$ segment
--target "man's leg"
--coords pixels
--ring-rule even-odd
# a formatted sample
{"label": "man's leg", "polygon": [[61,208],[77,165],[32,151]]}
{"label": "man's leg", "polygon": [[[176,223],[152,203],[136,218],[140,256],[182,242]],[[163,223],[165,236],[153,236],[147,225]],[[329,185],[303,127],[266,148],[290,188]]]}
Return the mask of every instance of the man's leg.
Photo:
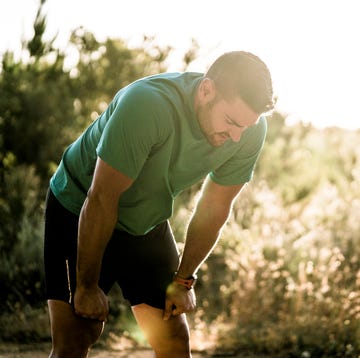
{"label": "man's leg", "polygon": [[189,330],[185,314],[174,317],[166,321],[163,320],[163,311],[164,310],[152,307],[146,304],[140,304],[132,307],[133,312],[138,324],[143,331],[148,341],[154,350],[157,358],[191,358],[189,336]]}
{"label": "man's leg", "polygon": [[53,348],[49,358],[86,358],[91,345],[94,344],[101,334],[103,329],[103,323],[98,321],[82,318],[76,315],[71,305],[62,301],[54,300],[49,300],[48,303],[51,326],[51,331]]}

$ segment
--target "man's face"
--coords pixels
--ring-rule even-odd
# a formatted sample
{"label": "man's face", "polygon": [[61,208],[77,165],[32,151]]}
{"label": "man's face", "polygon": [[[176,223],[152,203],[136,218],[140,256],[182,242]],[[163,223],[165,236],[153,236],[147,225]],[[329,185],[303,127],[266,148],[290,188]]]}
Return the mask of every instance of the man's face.
{"label": "man's face", "polygon": [[240,139],[242,134],[247,128],[256,124],[260,115],[254,112],[241,98],[237,98],[230,101],[227,101],[221,98],[216,98],[216,96],[212,98],[207,97],[208,101],[204,100],[200,102],[196,109],[196,114],[202,131],[210,144],[215,147],[218,147],[224,144],[227,140],[231,140],[237,143]]}

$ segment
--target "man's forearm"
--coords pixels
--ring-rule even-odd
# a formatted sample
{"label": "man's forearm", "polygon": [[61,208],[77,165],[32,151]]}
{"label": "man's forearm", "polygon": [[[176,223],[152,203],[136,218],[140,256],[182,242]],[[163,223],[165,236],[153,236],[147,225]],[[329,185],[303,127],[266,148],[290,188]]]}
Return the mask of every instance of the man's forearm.
{"label": "man's forearm", "polygon": [[87,198],[82,209],[79,220],[78,243],[77,272],[77,285],[83,287],[92,287],[98,284],[103,254],[106,246],[110,238],[116,222],[117,216],[117,211],[113,208],[109,208],[102,206],[100,201],[96,200],[96,198]]}
{"label": "man's forearm", "polygon": [[187,232],[184,250],[178,272],[180,276],[185,277],[191,276],[196,272],[212,251],[220,237],[221,229],[226,221],[229,213],[229,208],[219,211],[215,211],[211,208],[204,208],[200,204],[190,222]]}
{"label": "man's forearm", "polygon": [[183,255],[178,271],[180,276],[185,278],[194,274],[212,251],[220,235],[223,226],[227,220],[231,211],[233,201],[241,191],[245,184],[240,184],[228,186],[223,186],[214,182],[208,177],[206,180],[202,189],[202,194],[198,203],[194,214],[189,225]]}

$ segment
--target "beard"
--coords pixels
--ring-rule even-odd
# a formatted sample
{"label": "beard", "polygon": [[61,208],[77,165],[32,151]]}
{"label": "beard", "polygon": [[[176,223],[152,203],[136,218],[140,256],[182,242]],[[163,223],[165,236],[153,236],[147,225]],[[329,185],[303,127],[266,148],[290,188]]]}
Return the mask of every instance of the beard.
{"label": "beard", "polygon": [[223,145],[229,138],[227,134],[223,133],[215,133],[208,137],[207,138],[208,142],[213,146],[215,147],[219,147]]}
{"label": "beard", "polygon": [[212,109],[219,99],[215,98],[210,102],[202,106],[198,107],[196,114],[200,128],[203,134],[211,146],[218,147],[222,146],[229,138],[228,134],[225,132],[216,132],[213,127],[211,118],[212,116]]}

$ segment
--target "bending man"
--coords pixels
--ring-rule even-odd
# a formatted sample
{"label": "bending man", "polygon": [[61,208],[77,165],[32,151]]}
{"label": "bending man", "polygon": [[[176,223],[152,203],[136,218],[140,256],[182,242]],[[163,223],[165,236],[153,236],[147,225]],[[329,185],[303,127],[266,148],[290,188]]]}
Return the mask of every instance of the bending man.
{"label": "bending man", "polygon": [[[166,73],[143,78],[120,90],[107,108],[64,153],[60,165],[51,179],[46,208],[45,243],[45,260],[46,282],[53,346],[50,357],[86,357],[91,346],[100,336],[108,311],[107,294],[113,284],[119,283],[125,298],[130,302],[135,317],[158,358],[191,357],[186,313],[194,310],[196,303],[193,285],[197,271],[216,244],[219,234],[231,211],[232,203],[243,187],[252,177],[255,164],[263,146],[266,133],[266,120],[264,115],[274,107],[271,77],[266,65],[255,55],[240,50],[221,55],[210,67],[207,73]],[[171,216],[173,200],[179,192],[205,178],[202,193],[188,227],[184,250],[180,258],[168,221]]]}

